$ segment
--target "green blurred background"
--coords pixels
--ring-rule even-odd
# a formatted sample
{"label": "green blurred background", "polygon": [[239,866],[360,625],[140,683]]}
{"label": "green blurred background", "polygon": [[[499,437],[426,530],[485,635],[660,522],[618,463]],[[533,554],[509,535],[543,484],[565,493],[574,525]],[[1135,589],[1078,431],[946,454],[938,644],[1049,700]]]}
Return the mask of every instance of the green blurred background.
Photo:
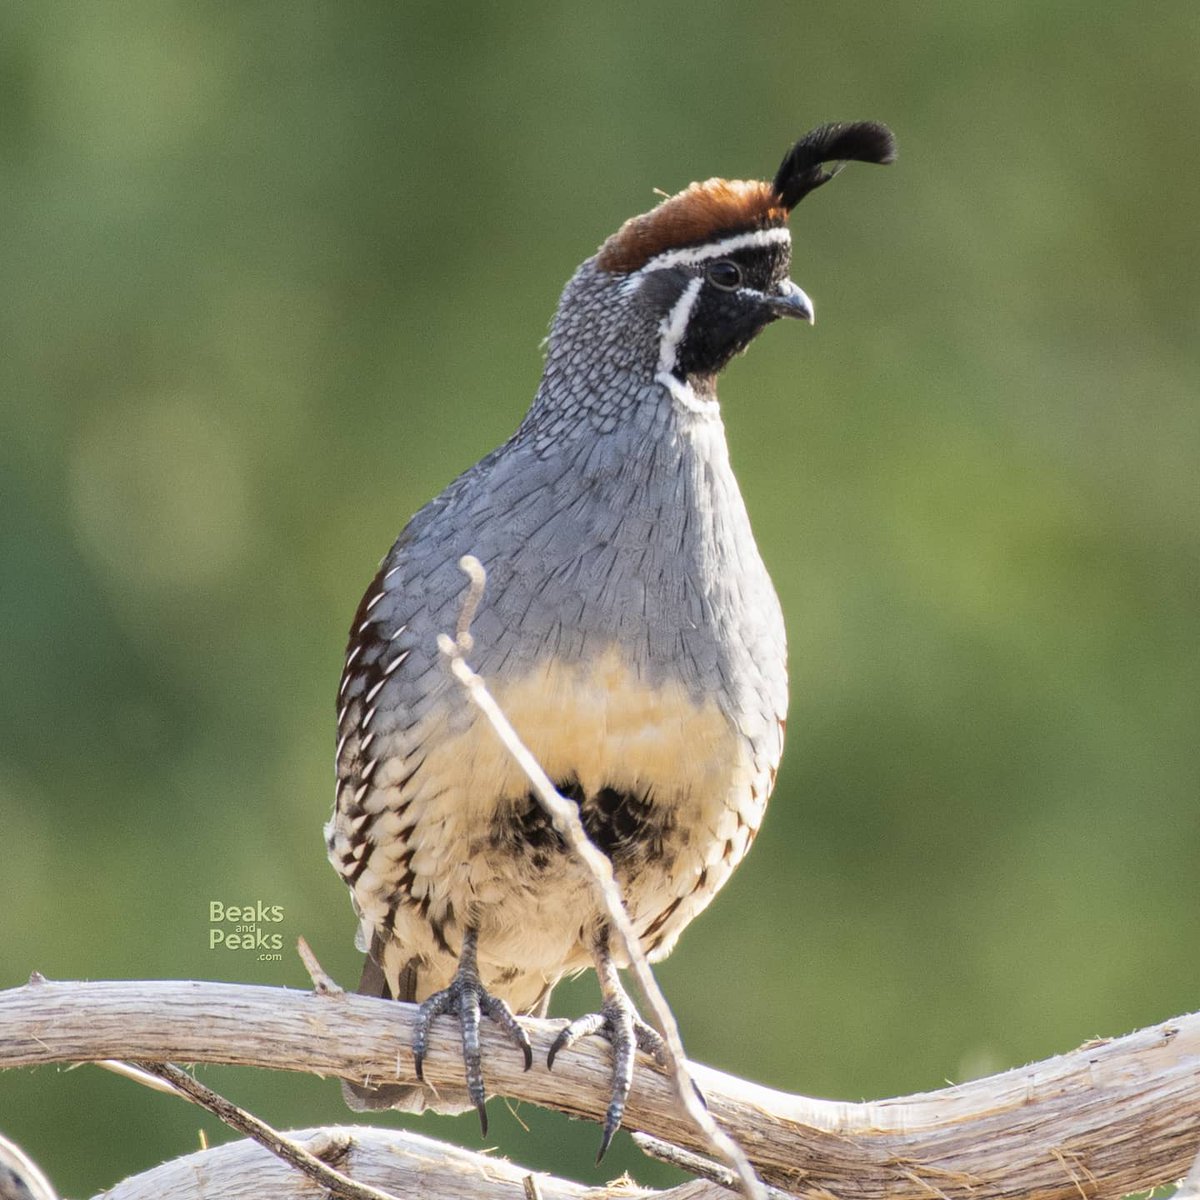
{"label": "green blurred background", "polygon": [[[762,837],[739,874],[660,971],[693,1057],[782,1088],[847,1099],[902,1093],[1020,1063],[1197,1007],[1196,947],[1200,944],[1200,415],[1200,236],[1197,231],[1200,12],[1193,3],[920,3],[315,4],[43,0],[0,8],[0,985],[27,978],[198,977],[305,986],[290,944],[303,933],[339,980],[357,978],[349,899],[325,861],[321,832],[332,798],[333,705],[346,629],[362,588],[407,516],[514,427],[537,384],[543,335],[563,281],[621,220],[696,177],[769,175],[793,137],[825,119],[884,119],[896,129],[902,156],[894,168],[855,167],[798,210],[794,276],[816,300],[818,327],[771,329],[721,385],[734,462],[788,617],[793,685],[788,751]],[[0,1129],[24,1144],[66,1193],[82,1194],[227,1134],[198,1111],[90,1067],[0,1077]],[[602,1169],[591,1168],[597,1129],[522,1107],[529,1133],[494,1100],[492,1143],[516,1160],[578,1178],[674,1179],[621,1141]],[[203,1068],[200,1076],[283,1127],[351,1120],[331,1081]],[[207,948],[208,902],[283,905],[284,962]],[[479,1145],[474,1120],[409,1119],[420,1129]],[[561,989],[559,1014],[593,1005],[593,979]]]}

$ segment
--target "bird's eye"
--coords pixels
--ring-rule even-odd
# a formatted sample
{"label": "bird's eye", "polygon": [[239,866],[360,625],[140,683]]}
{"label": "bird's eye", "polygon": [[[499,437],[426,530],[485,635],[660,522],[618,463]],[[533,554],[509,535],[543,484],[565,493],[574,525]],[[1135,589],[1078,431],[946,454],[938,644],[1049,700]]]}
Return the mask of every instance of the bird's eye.
{"label": "bird's eye", "polygon": [[710,265],[707,271],[707,278],[713,285],[723,290],[734,290],[742,284],[742,272],[740,267],[734,262],[727,260],[721,260]]}

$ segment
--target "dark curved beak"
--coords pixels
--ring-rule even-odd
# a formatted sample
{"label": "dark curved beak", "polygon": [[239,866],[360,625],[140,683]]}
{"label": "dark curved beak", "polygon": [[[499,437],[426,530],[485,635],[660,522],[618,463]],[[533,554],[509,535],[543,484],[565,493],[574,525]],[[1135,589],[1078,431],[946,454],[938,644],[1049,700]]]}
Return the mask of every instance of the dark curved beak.
{"label": "dark curved beak", "polygon": [[790,280],[785,280],[779,286],[778,292],[765,296],[767,305],[774,315],[781,317],[799,318],[811,324],[815,322],[814,308],[810,299],[800,287]]}

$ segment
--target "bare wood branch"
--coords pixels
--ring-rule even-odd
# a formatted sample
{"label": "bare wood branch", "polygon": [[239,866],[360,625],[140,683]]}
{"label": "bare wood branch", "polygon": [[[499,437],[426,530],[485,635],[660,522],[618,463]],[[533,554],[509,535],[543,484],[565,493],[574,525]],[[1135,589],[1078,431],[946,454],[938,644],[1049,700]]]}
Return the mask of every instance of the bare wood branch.
{"label": "bare wood branch", "polygon": [[[286,1131],[286,1139],[318,1157],[336,1161],[339,1169],[371,1189],[388,1189],[404,1196],[419,1196],[424,1200],[525,1200],[528,1170],[500,1159],[464,1150],[407,1131],[376,1129],[365,1125]],[[216,1195],[225,1200],[309,1200],[315,1195],[311,1182],[254,1141],[240,1141],[195,1152],[123,1181],[94,1200],[209,1200]],[[540,1174],[535,1178],[542,1200],[635,1200],[650,1195],[635,1189],[615,1190],[593,1189]]]}
{"label": "bare wood branch", "polygon": [[137,1083],[145,1088],[178,1098],[180,1094],[176,1088],[162,1079],[146,1070],[118,1060],[99,1060],[94,1065],[112,1073]]}
{"label": "bare wood branch", "polygon": [[673,1013],[654,976],[634,925],[625,909],[609,859],[592,844],[583,827],[579,807],[561,796],[539,763],[522,741],[480,677],[471,670],[464,657],[473,645],[469,627],[483,595],[486,577],[482,564],[473,556],[465,555],[458,564],[471,581],[458,623],[456,640],[444,635],[438,639],[439,649],[449,658],[452,672],[530,782],[534,794],[572,853],[590,877],[594,893],[663,1036],[668,1069],[680,1110],[695,1124],[709,1151],[731,1164],[748,1200],[766,1200],[765,1192],[748,1158],[735,1139],[720,1128],[699,1098],[688,1067],[678,1026]]}
{"label": "bare wood branch", "polygon": [[1180,1183],[1172,1200],[1200,1200],[1200,1154],[1199,1152],[1187,1174]]}
{"label": "bare wood branch", "polygon": [[330,1159],[339,1159],[344,1155],[346,1147],[330,1140],[319,1154],[280,1133],[264,1122],[217,1093],[172,1063],[139,1062],[134,1064],[135,1068],[164,1081],[182,1098],[201,1106],[232,1128],[244,1134],[279,1159],[343,1200],[397,1200],[394,1195],[357,1182],[328,1164]]}
{"label": "bare wood branch", "polygon": [[[846,1200],[928,1200],[934,1195],[960,1200],[1017,1194],[1037,1200],[1078,1200],[1079,1196],[1115,1196],[1172,1182],[1187,1173],[1200,1147],[1200,1014],[1192,1014],[1112,1040],[1090,1043],[1069,1054],[937,1092],[869,1103],[837,1103],[777,1092],[692,1064],[715,1120],[736,1134],[764,1180],[787,1191],[825,1200],[831,1192]],[[409,1053],[416,1006],[344,994],[328,996],[285,989],[216,983],[119,981],[115,982],[38,982],[0,993],[0,1068],[109,1059],[222,1063],[380,1081],[415,1082]],[[529,1074],[500,1033],[486,1028],[482,1035],[490,1082],[500,1094],[599,1120],[608,1104],[609,1072],[608,1046],[581,1042],[571,1060],[549,1073],[541,1063],[560,1022],[525,1020],[524,1025],[540,1054]],[[630,1099],[630,1125],[700,1154],[707,1148],[675,1105],[673,1087],[649,1060],[642,1060]],[[451,1022],[436,1022],[425,1072],[435,1086],[463,1086],[458,1030]]]}

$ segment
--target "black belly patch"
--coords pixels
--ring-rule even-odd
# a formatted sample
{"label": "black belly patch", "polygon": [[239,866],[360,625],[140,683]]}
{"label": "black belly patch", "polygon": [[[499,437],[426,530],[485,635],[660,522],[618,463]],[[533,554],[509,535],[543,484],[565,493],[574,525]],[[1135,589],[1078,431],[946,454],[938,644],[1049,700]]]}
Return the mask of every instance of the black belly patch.
{"label": "black belly patch", "polygon": [[[592,843],[616,864],[657,862],[667,857],[667,845],[676,826],[675,814],[655,802],[651,789],[640,794],[608,787],[586,797],[578,781],[572,779],[556,782],[559,793],[579,805],[584,829]],[[503,805],[493,820],[489,841],[495,847],[529,859],[534,869],[545,870],[565,852],[565,844],[534,796],[530,794],[515,802]]]}

